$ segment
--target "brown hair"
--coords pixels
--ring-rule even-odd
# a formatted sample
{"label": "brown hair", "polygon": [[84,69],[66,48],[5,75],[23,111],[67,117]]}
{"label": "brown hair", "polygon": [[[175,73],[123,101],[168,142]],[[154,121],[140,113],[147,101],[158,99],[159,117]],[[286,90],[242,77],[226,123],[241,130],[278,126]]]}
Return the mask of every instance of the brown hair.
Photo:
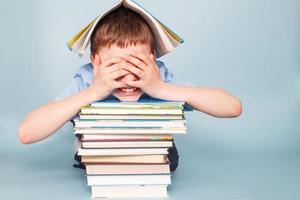
{"label": "brown hair", "polygon": [[153,52],[154,48],[154,38],[151,29],[145,20],[138,14],[124,7],[120,7],[114,11],[113,11],[103,18],[96,26],[91,36],[91,54],[94,55],[98,52],[101,47],[106,47],[108,48],[112,45],[116,45],[121,48],[127,47],[129,45],[145,44],[149,44],[152,52]]}

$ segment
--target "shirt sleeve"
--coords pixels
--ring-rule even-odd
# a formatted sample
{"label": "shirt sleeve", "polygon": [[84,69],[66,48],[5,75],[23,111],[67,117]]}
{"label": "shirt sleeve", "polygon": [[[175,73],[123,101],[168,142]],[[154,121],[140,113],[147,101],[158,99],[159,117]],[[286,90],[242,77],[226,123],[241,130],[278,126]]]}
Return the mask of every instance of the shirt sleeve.
{"label": "shirt sleeve", "polygon": [[187,86],[195,86],[195,85],[185,80],[178,77],[175,77],[172,72],[168,69],[162,61],[156,61],[158,67],[159,67],[162,80],[164,80],[164,82],[178,85]]}
{"label": "shirt sleeve", "polygon": [[[62,100],[63,99],[76,93],[77,93],[83,89],[83,81],[82,74],[78,72],[77,72],[72,79],[70,84],[60,92],[60,94],[54,98],[54,101]],[[69,120],[73,123],[74,120],[79,118],[79,113],[78,113]]]}
{"label": "shirt sleeve", "polygon": [[71,83],[65,88],[61,91],[59,95],[54,98],[55,101],[61,100],[82,90],[83,86],[83,83],[81,75],[76,73],[74,77],[72,79]]}

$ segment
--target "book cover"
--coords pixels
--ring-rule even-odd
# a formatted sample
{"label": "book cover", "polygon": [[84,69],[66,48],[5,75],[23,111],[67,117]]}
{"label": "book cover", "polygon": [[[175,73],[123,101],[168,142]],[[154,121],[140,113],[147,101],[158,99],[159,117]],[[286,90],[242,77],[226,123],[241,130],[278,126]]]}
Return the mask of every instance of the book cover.
{"label": "book cover", "polygon": [[169,174],[165,175],[150,175],[146,174],[148,175],[87,175],[87,183],[89,186],[100,185],[135,185],[156,184],[163,184],[168,185],[166,184],[171,184],[171,179]]}
{"label": "book cover", "polygon": [[186,134],[186,127],[182,128],[157,128],[145,128],[135,127],[127,128],[129,127],[118,128],[114,127],[106,128],[76,128],[75,126],[74,130],[74,134],[120,134]]}
{"label": "book cover", "polygon": [[111,163],[118,164],[122,164],[120,163],[127,164],[129,163],[134,164],[157,164],[168,163],[168,160],[167,155],[163,155],[161,154],[155,155],[152,154],[148,155],[120,155],[100,156],[82,156],[80,161],[86,164],[96,164],[104,163],[109,164],[107,163],[113,164]]}
{"label": "book cover", "polygon": [[85,141],[95,141],[93,142],[99,141],[97,142],[106,141],[172,141],[173,139],[172,135],[168,134],[162,135],[139,135],[135,134],[127,135],[123,134],[119,135],[115,134],[116,135],[108,135],[110,134],[104,135],[84,135],[84,134],[80,136],[80,140],[84,142]]}
{"label": "book cover", "polygon": [[183,39],[182,39],[175,33],[165,25],[163,24],[138,4],[131,0],[120,0],[109,8],[103,13],[98,16],[89,23],[69,40],[67,44],[71,51],[77,51],[81,57],[89,44],[91,35],[94,30],[96,26],[105,16],[119,7],[123,6],[139,14],[146,20],[150,27],[156,39],[155,42],[155,56],[160,57],[168,53],[181,43],[183,43]]}
{"label": "book cover", "polygon": [[86,171],[87,175],[96,175],[115,174],[170,174],[170,169],[169,164],[87,164],[86,167]]}
{"label": "book cover", "polygon": [[168,197],[167,189],[167,185],[117,185],[119,186],[113,185],[115,186],[91,186],[92,194],[92,198],[133,198],[137,199],[137,197],[140,198],[146,198],[153,197],[163,198]]}
{"label": "book cover", "polygon": [[146,155],[161,154],[165,155],[168,154],[168,148],[139,148],[121,149],[117,148],[99,149],[84,149],[79,147],[78,150],[78,155],[83,156],[81,155],[94,156],[92,155],[96,156],[103,155],[103,156],[110,155]]}
{"label": "book cover", "polygon": [[98,142],[81,142],[81,147],[86,149],[101,148],[150,148],[161,147],[165,147],[169,148],[172,147],[172,141],[125,141],[119,142],[121,141],[115,142],[100,142],[96,141]]}

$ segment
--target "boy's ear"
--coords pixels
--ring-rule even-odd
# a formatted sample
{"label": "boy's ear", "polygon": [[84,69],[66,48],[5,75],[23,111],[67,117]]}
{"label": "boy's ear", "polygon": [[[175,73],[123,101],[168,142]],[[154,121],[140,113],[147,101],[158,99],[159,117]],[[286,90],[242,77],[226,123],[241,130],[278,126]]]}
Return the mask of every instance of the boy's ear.
{"label": "boy's ear", "polygon": [[155,60],[155,58],[153,54],[154,53],[150,53],[149,57],[151,58],[149,59]]}
{"label": "boy's ear", "polygon": [[94,66],[99,66],[101,63],[100,56],[96,54],[95,55],[91,54],[90,53],[90,58],[93,65]]}

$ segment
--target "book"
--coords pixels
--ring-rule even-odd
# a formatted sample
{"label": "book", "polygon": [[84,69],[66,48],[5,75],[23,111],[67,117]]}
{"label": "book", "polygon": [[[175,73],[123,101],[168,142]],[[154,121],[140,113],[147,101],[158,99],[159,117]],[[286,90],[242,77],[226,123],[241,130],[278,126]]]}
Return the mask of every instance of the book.
{"label": "book", "polygon": [[146,174],[148,175],[87,175],[87,185],[91,186],[98,185],[134,185],[157,184],[161,184],[166,185],[171,184],[171,181],[170,174],[156,175],[152,175]]}
{"label": "book", "polygon": [[90,156],[95,155],[93,156],[104,155],[140,155],[159,154],[168,154],[168,148],[139,148],[121,149],[115,148],[114,150],[113,148],[107,149],[83,149],[79,147],[78,150],[78,155],[83,156],[81,155],[86,155]]}
{"label": "book", "polygon": [[140,114],[143,115],[147,115],[151,114],[156,115],[182,115],[183,113],[182,109],[141,109],[137,109],[117,108],[101,108],[88,106],[86,107],[82,107],[81,109],[81,113],[84,114],[111,114],[115,114],[132,115],[130,114],[136,115]]}
{"label": "book", "polygon": [[95,107],[102,108],[100,107],[119,108],[127,108],[125,109],[133,108],[131,109],[145,108],[162,109],[160,108],[169,109],[174,109],[172,108],[178,109],[182,109],[185,111],[193,111],[194,109],[183,101],[169,101],[161,99],[150,97],[144,97],[146,98],[142,98],[137,101],[133,102],[124,101],[120,101],[116,99],[111,99],[99,100],[94,102],[90,104],[91,107]]}
{"label": "book", "polygon": [[87,164],[86,167],[86,171],[87,175],[96,175],[115,174],[170,174],[170,169],[169,164]]}
{"label": "book", "polygon": [[158,155],[132,155],[108,156],[82,156],[80,161],[86,164],[105,163],[113,163],[117,164],[124,163],[133,163],[138,164],[136,163],[142,164],[140,163],[149,164],[155,164],[166,163],[168,162],[167,155],[163,155],[162,154]]}
{"label": "book", "polygon": [[129,128],[123,127],[125,128],[113,128],[115,127],[107,128],[76,128],[75,126],[74,130],[74,134],[186,134],[186,127],[182,128],[176,128],[178,129],[170,128],[166,129],[160,128],[141,128],[135,127]]}
{"label": "book", "polygon": [[74,121],[75,123],[75,127],[81,128],[89,127],[87,128],[95,127],[93,128],[104,127],[115,127],[113,128],[122,127],[166,127],[181,128],[185,127],[186,120],[133,120],[129,119],[117,120],[90,120],[76,119]]}
{"label": "book", "polygon": [[160,100],[152,98],[148,98],[146,99],[141,99],[138,101],[134,102],[130,102],[114,100],[102,100],[91,103],[91,107],[106,108],[113,108],[140,109],[183,109],[185,104],[185,102],[177,101],[168,101]]}
{"label": "book", "polygon": [[110,119],[170,119],[168,120],[175,119],[173,120],[183,119],[183,116],[181,115],[154,115],[148,114],[149,115],[142,114],[136,115],[130,114],[132,115],[124,115],[116,114],[118,115],[102,114],[103,115],[95,114],[87,114],[79,113],[80,120],[81,119],[93,120]]}
{"label": "book", "polygon": [[90,38],[97,24],[107,15],[111,12],[118,8],[122,6],[135,12],[142,16],[149,25],[154,35],[155,41],[155,49],[154,51],[157,58],[162,56],[170,52],[177,46],[182,43],[183,43],[183,39],[181,38],[169,28],[154,17],[148,12],[138,4],[131,0],[120,0],[113,5],[103,13],[98,16],[89,23],[76,34],[68,41],[67,45],[71,51],[78,52],[79,56],[82,56],[90,41]]}
{"label": "book", "polygon": [[83,148],[88,148],[86,149],[95,148],[148,148],[153,147],[151,148],[160,147],[165,147],[169,148],[172,147],[172,141],[125,141],[121,142],[117,141],[119,142],[81,142],[82,149]]}
{"label": "book", "polygon": [[167,190],[167,185],[125,185],[119,186],[113,185],[115,186],[91,186],[92,196],[92,198],[137,198],[162,197],[168,197]]}
{"label": "book", "polygon": [[119,135],[115,134],[116,135],[108,135],[110,134],[104,135],[85,135],[85,134],[80,136],[80,140],[84,142],[85,141],[96,141],[100,142],[107,141],[172,141],[173,139],[173,138],[170,134],[158,135],[136,135],[137,134],[127,135],[123,134]]}

